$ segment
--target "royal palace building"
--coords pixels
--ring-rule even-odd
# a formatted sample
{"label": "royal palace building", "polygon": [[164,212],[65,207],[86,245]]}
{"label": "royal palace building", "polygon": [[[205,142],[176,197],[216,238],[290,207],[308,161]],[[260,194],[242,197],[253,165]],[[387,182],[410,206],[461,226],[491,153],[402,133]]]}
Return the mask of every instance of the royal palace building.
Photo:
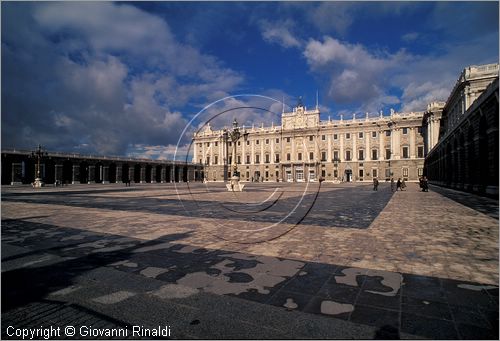
{"label": "royal palace building", "polygon": [[[374,117],[365,116],[344,120],[341,115],[339,120],[321,121],[318,105],[310,111],[300,101],[291,112],[283,112],[281,116],[281,125],[274,125],[266,127],[238,128],[244,133],[237,143],[236,150],[236,160],[241,181],[276,181],[295,182],[316,181],[320,178],[332,182],[371,181],[374,177],[384,180],[392,178],[404,178],[408,181],[416,181],[423,173],[425,151],[421,125],[424,112],[398,113],[391,110],[391,115]],[[224,138],[224,129],[215,130],[209,124],[194,135],[193,143],[194,147],[193,162],[204,164],[205,181],[224,181],[230,177],[230,167],[232,160],[232,142]]]}

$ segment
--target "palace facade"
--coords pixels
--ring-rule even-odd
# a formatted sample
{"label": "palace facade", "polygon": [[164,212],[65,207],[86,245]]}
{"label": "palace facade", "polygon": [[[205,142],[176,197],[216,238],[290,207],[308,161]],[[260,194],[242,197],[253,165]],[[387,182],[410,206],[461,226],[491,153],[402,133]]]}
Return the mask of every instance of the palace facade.
{"label": "palace facade", "polygon": [[[318,106],[309,111],[301,102],[290,112],[283,112],[281,116],[281,125],[246,129],[240,126],[240,131],[245,132],[237,143],[236,160],[241,181],[276,181],[295,182],[316,181],[321,177],[326,181],[334,182],[371,181],[374,177],[383,180],[403,178],[409,181],[417,181],[423,173],[425,151],[421,125],[424,112],[397,113],[392,110],[389,116],[368,117],[356,118],[335,120],[321,121]],[[194,147],[193,162],[203,164],[205,181],[226,181],[230,176],[230,167],[232,160],[232,142],[223,140],[223,129],[215,130],[209,124],[194,135],[193,143]]]}

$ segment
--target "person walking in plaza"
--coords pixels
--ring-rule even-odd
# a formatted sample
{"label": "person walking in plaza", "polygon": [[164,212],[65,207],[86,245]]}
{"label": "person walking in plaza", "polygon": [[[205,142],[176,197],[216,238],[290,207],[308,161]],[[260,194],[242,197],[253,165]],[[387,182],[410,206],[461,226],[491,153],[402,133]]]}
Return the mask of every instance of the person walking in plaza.
{"label": "person walking in plaza", "polygon": [[377,178],[373,178],[373,189],[374,191],[378,191],[378,188],[379,182]]}
{"label": "person walking in plaza", "polygon": [[398,178],[398,180],[396,186],[396,191],[401,190],[402,190],[401,187],[401,178]]}
{"label": "person walking in plaza", "polygon": [[394,192],[395,188],[394,178],[393,180],[392,176],[390,181],[391,183],[390,189],[391,187],[391,192]]}
{"label": "person walking in plaza", "polygon": [[403,191],[406,187],[405,179],[403,178],[402,182],[401,183],[401,191]]}
{"label": "person walking in plaza", "polygon": [[428,192],[428,181],[426,177],[424,176],[422,180],[422,191],[427,192]]}

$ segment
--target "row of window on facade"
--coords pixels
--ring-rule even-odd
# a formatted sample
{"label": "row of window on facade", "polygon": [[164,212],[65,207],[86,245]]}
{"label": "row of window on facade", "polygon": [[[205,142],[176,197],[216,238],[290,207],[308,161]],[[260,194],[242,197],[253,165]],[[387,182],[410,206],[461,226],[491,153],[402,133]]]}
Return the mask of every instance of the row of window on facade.
{"label": "row of window on facade", "polygon": [[[407,136],[408,132],[408,128],[402,128],[402,134]],[[360,132],[357,134],[359,139],[364,139],[364,132]],[[376,131],[371,132],[372,138],[376,138],[378,134]],[[351,139],[351,133],[345,133],[345,139]],[[290,143],[292,137],[284,137],[286,143]],[[391,130],[386,130],[385,133],[386,137],[391,135]],[[309,141],[314,141],[314,135],[309,135],[308,137]],[[333,139],[336,140],[339,138],[339,134],[333,134]],[[326,135],[321,135],[321,140],[326,142]],[[265,144],[269,144],[271,139],[267,138],[268,139],[264,139]],[[254,144],[260,144],[260,140],[256,139]],[[278,143],[280,142],[280,138],[275,138],[275,142]],[[214,145],[218,147],[218,141],[214,141]],[[250,140],[247,140],[245,144],[250,145]],[[418,127],[418,131],[421,135],[421,127]],[[208,147],[210,146],[210,142],[206,142],[206,146]],[[199,147],[201,147],[204,145],[202,143],[198,143]],[[228,142],[229,146],[231,146],[233,142]],[[238,146],[241,145],[241,141],[238,141]]]}
{"label": "row of window on facade", "polygon": [[[405,146],[402,149],[402,153],[401,157],[404,159],[410,158],[409,151],[409,147]],[[424,146],[417,146],[417,158],[424,158]],[[365,160],[365,153],[364,149],[358,149],[358,156],[357,160]],[[372,149],[371,160],[379,160],[378,149]],[[351,161],[352,159],[351,150],[345,150],[344,161]],[[339,150],[333,150],[333,160],[342,161],[339,157]],[[385,149],[385,159],[390,160],[392,155],[391,149]],[[327,152],[323,151],[321,154],[321,161],[324,162],[329,161],[327,158]],[[259,165],[260,161],[260,154],[255,154],[254,163]],[[303,154],[298,151],[296,161],[303,161]],[[274,163],[280,163],[280,154],[276,152]],[[270,163],[271,156],[269,154],[265,154],[265,158],[264,163]],[[309,160],[314,162],[315,158],[314,152],[309,152]],[[251,164],[251,155],[246,154],[246,164]],[[291,153],[286,153],[286,161],[291,161]],[[237,163],[241,165],[241,156],[237,154]],[[210,157],[207,155],[205,164],[210,164]],[[214,164],[218,164],[218,157],[217,154],[214,158]],[[232,164],[232,156],[229,156],[228,164]],[[202,158],[198,161],[202,164]]]}
{"label": "row of window on facade", "polygon": [[[371,176],[367,169],[359,168],[358,171],[358,176],[361,181],[366,177],[370,177],[377,178],[380,176],[378,168],[371,168]],[[329,179],[333,174],[333,178],[339,178],[340,171],[336,169],[331,173],[327,173],[325,169],[321,169],[320,173],[322,178]],[[304,180],[304,173],[303,169],[295,169],[295,180],[299,181]],[[285,169],[285,180],[289,181],[293,179],[292,171],[289,169]],[[409,175],[409,168],[403,166],[401,174],[403,178],[408,179]],[[309,171],[309,180],[316,180],[316,174],[315,170],[311,169]],[[266,170],[263,177],[265,181],[269,181],[270,175],[272,178],[272,171]],[[253,174],[254,179],[260,179],[262,173],[257,169]],[[385,177],[389,178],[393,176],[391,169],[387,168],[385,170]],[[417,168],[417,176],[419,177],[423,176],[423,168]],[[250,180],[250,171],[246,171],[245,175],[247,180]],[[277,180],[279,177],[279,170],[275,170],[275,175]],[[214,170],[213,175],[214,181],[217,177],[217,172]],[[231,171],[226,174],[230,177],[231,175]]]}

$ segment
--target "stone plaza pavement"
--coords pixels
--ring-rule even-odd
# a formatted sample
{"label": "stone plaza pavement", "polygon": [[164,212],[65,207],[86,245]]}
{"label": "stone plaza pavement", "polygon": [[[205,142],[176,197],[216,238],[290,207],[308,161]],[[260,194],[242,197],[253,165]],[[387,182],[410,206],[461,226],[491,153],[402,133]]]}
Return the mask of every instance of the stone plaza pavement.
{"label": "stone plaza pavement", "polygon": [[[23,186],[2,188],[2,338],[8,339],[17,328],[61,327],[59,338],[102,338],[99,333],[122,330],[121,338],[151,338],[152,334],[133,334],[134,327],[153,328],[169,326],[170,338],[315,338],[498,339],[498,201],[432,186],[429,192],[420,192],[417,184],[409,183],[406,191],[392,193],[387,183],[381,183],[378,191],[373,191],[370,184],[286,184],[280,183],[248,184],[244,193],[228,193],[222,183],[192,184],[79,185],[34,189]],[[75,336],[64,334],[68,326],[75,326]]]}

